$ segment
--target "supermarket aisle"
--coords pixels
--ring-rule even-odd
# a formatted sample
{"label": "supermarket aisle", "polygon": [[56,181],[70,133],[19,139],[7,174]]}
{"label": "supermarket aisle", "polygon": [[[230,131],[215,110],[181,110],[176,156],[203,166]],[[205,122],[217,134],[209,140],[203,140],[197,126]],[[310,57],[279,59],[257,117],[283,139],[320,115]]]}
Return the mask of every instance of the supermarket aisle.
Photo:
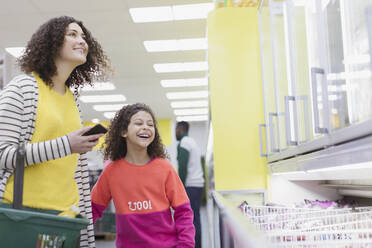
{"label": "supermarket aisle", "polygon": [[[208,222],[208,217],[206,207],[201,207],[201,215],[202,235],[202,246],[203,248],[207,248],[211,247],[209,241],[209,231],[210,233]],[[115,248],[115,240],[111,241],[97,240],[96,243],[96,248]]]}

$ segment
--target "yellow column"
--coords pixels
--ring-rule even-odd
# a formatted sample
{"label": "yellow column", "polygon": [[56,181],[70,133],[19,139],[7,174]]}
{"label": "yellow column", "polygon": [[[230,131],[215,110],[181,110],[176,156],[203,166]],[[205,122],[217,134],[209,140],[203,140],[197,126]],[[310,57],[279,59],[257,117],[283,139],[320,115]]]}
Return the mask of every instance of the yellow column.
{"label": "yellow column", "polygon": [[260,60],[257,9],[252,7],[246,8],[223,8],[212,11],[207,20],[208,32],[208,55],[210,79],[209,83],[210,91],[211,113],[214,135],[214,162],[215,184],[216,190],[259,189],[266,189],[266,160],[259,155],[259,134],[258,125],[264,122]]}

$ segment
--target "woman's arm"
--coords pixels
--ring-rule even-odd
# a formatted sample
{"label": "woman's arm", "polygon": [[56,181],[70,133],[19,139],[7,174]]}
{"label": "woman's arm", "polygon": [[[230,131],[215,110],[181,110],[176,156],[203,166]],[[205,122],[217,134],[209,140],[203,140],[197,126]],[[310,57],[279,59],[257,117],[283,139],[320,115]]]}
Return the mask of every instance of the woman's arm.
{"label": "woman's arm", "polygon": [[[32,107],[25,104],[26,100],[21,87],[15,83],[11,83],[0,93],[0,169],[14,169],[15,167],[17,149],[20,144],[22,135],[26,135],[26,132],[29,128],[30,122],[36,120],[29,120],[30,116],[33,116],[37,113],[31,113]],[[64,157],[74,153],[83,153],[91,150],[96,145],[98,141],[94,141],[103,135],[81,136],[81,134],[89,129],[89,127],[71,133],[55,139],[36,143],[25,143],[25,148],[26,152],[25,159],[25,166],[27,166]]]}

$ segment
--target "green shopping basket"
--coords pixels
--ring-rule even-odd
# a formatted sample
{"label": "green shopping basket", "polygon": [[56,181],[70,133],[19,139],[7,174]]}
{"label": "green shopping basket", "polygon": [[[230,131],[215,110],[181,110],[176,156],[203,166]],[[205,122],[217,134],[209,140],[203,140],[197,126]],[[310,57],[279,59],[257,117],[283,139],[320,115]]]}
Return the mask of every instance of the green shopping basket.
{"label": "green shopping basket", "polygon": [[83,218],[71,218],[58,216],[56,211],[40,210],[22,207],[23,189],[24,159],[25,150],[22,144],[18,149],[16,167],[14,174],[14,186],[13,207],[9,204],[0,204],[0,247],[13,248],[70,248],[79,247],[80,239],[80,230],[86,228],[90,220]]}

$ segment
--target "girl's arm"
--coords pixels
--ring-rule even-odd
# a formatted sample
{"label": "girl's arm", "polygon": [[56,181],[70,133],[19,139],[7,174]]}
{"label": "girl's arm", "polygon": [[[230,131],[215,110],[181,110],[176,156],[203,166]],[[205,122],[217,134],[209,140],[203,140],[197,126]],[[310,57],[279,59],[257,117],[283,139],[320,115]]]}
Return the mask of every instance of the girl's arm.
{"label": "girl's arm", "polygon": [[96,219],[101,218],[104,211],[108,206],[112,198],[108,180],[107,172],[106,171],[107,166],[101,174],[99,178],[93,188],[91,192],[92,209],[93,219],[93,223],[95,223]]}
{"label": "girl's arm", "polygon": [[195,228],[193,224],[193,212],[187,195],[183,185],[179,177],[172,167],[166,183],[166,190],[168,198],[174,211],[174,219],[177,231],[177,236],[178,241],[177,248],[190,248],[195,246],[195,241],[194,239],[195,235]]}
{"label": "girl's arm", "polygon": [[193,224],[193,212],[191,208],[191,206],[189,202],[188,202],[179,206],[173,207],[174,211],[174,218],[176,226],[178,238],[178,243],[177,248],[190,248],[195,246],[195,228]]}

